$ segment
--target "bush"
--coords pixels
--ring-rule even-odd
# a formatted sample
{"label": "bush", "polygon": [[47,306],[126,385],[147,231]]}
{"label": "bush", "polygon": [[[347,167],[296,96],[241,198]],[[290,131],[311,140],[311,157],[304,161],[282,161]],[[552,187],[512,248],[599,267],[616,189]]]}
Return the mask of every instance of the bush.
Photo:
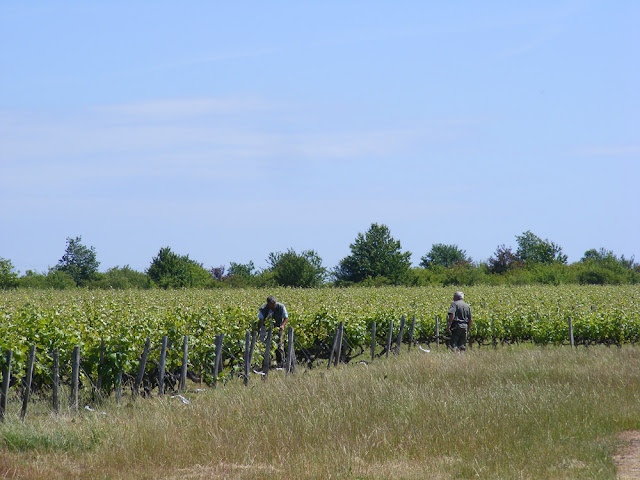
{"label": "bush", "polygon": [[158,255],[152,259],[152,263],[146,272],[155,285],[165,289],[170,288],[199,287],[209,288],[213,286],[214,281],[210,272],[205,269],[202,265],[194,260],[190,259],[188,255],[179,255],[171,251],[169,247],[160,248]]}
{"label": "bush", "polygon": [[0,257],[0,289],[12,289],[18,287],[18,273],[14,271],[13,263],[10,260]]}
{"label": "bush", "polygon": [[19,278],[19,287],[23,288],[40,289],[51,289],[60,290],[73,289],[77,287],[76,283],[72,276],[69,273],[55,269],[50,269],[47,274],[40,273],[29,270],[25,273],[25,275]]}
{"label": "bush", "polygon": [[122,268],[118,266],[111,268],[104,273],[97,274],[97,278],[89,284],[89,288],[112,289],[122,290],[127,289],[146,289],[151,287],[151,282],[149,277],[144,273],[139,272],[132,269],[127,265]]}

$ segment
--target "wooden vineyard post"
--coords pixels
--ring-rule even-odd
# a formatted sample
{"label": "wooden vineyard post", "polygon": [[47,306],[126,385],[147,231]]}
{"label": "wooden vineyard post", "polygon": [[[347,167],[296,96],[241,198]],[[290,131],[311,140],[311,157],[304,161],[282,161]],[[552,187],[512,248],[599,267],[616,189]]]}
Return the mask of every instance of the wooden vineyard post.
{"label": "wooden vineyard post", "polygon": [[400,323],[400,327],[398,336],[396,341],[396,345],[394,350],[394,354],[396,354],[396,355],[400,353],[400,349],[403,336],[404,329],[405,323],[405,319],[404,314],[401,318]]}
{"label": "wooden vineyard post", "polygon": [[392,341],[393,327],[394,323],[392,319],[390,322],[387,342],[386,349],[386,357],[388,358],[390,352]]}
{"label": "wooden vineyard post", "polygon": [[8,350],[5,355],[5,368],[2,374],[2,388],[0,394],[0,421],[3,423],[7,405],[8,394],[10,383],[11,363],[13,354],[12,350]]}
{"label": "wooden vineyard post", "polygon": [[294,332],[292,327],[289,327],[287,334],[287,346],[286,369],[286,373],[289,374],[294,373],[296,362],[295,356],[294,339]]}
{"label": "wooden vineyard post", "polygon": [[245,335],[245,339],[244,362],[244,385],[247,386],[248,384],[250,370],[251,360],[251,334],[248,330]]}
{"label": "wooden vineyard post", "polygon": [[373,361],[375,357],[376,337],[376,323],[374,320],[372,323],[371,344],[371,361]]}
{"label": "wooden vineyard post", "polygon": [[[256,341],[258,336],[258,332],[253,332],[251,336],[251,344],[249,349],[248,362],[248,372],[250,373],[252,369],[253,356],[255,348]],[[246,381],[248,385],[248,376],[246,380]]]}
{"label": "wooden vineyard post", "polygon": [[338,326],[338,334],[336,348],[336,355],[334,359],[334,366],[337,366],[340,362],[342,355],[343,333],[344,329],[344,325],[342,321],[341,321]]}
{"label": "wooden vineyard post", "polygon": [[162,339],[160,360],[159,364],[158,381],[158,387],[159,395],[164,395],[164,383],[166,360],[168,338],[165,334]]}
{"label": "wooden vineyard post", "polygon": [[414,340],[415,327],[416,319],[415,315],[413,315],[412,323],[410,328],[409,341],[408,347],[408,351],[409,353]]}
{"label": "wooden vineyard post", "polygon": [[436,343],[436,347],[439,347],[439,329],[440,331],[439,324],[439,319],[437,315],[435,317],[435,333]]}
{"label": "wooden vineyard post", "polygon": [[59,354],[57,348],[52,351],[53,366],[52,371],[52,393],[53,397],[52,401],[53,405],[52,405],[54,413],[58,415],[59,409],[59,394],[58,390],[59,384]]}
{"label": "wooden vineyard post", "polygon": [[29,355],[28,366],[25,381],[25,388],[21,413],[21,419],[24,420],[29,401],[30,399],[32,383],[33,374],[36,352],[36,347],[34,344],[30,349]]}
{"label": "wooden vineyard post", "polygon": [[115,389],[116,397],[116,401],[118,404],[121,402],[122,396],[122,381],[123,373],[121,369],[120,369],[117,374],[116,381],[116,391]]}
{"label": "wooden vineyard post", "polygon": [[495,331],[494,319],[492,315],[491,318],[491,326],[492,340],[492,344],[495,351],[497,348],[497,339]]}
{"label": "wooden vineyard post", "polygon": [[70,402],[72,407],[76,410],[78,410],[79,404],[78,392],[79,388],[79,381],[80,359],[80,347],[76,346],[73,350],[72,359],[72,368],[71,391],[71,395]]}
{"label": "wooden vineyard post", "polygon": [[329,369],[333,362],[336,347],[339,333],[337,327],[336,329],[332,343],[332,344],[327,365],[327,369]]}
{"label": "wooden vineyard post", "polygon": [[104,340],[101,340],[99,351],[99,357],[98,372],[96,384],[96,389],[99,395],[101,394],[103,379],[103,374],[102,374],[104,362],[105,344]]}
{"label": "wooden vineyard post", "polygon": [[179,383],[179,391],[182,392],[186,389],[186,385],[188,364],[188,337],[186,334],[183,339],[183,352],[181,370],[180,378]]}
{"label": "wooden vineyard post", "polygon": [[222,349],[224,334],[220,334],[216,337],[215,346],[216,347],[215,356],[213,377],[213,385],[215,389],[217,382],[217,378],[221,370],[222,366]]}
{"label": "wooden vineyard post", "polygon": [[334,361],[334,357],[336,350],[339,337],[339,325],[336,330],[332,344],[332,348],[331,349],[327,366],[327,369],[329,369],[331,365]]}
{"label": "wooden vineyard post", "polygon": [[575,345],[574,340],[574,336],[572,318],[570,317],[568,318],[569,332],[569,336],[571,348],[574,348]]}
{"label": "wooden vineyard post", "polygon": [[138,371],[136,379],[133,388],[132,396],[135,398],[138,394],[143,381],[146,365],[146,363],[150,347],[150,338],[147,338],[145,344],[141,357]]}
{"label": "wooden vineyard post", "polygon": [[264,374],[263,379],[266,379],[270,368],[271,360],[271,349],[272,337],[273,327],[269,327],[265,343],[265,351],[263,361],[262,369]]}

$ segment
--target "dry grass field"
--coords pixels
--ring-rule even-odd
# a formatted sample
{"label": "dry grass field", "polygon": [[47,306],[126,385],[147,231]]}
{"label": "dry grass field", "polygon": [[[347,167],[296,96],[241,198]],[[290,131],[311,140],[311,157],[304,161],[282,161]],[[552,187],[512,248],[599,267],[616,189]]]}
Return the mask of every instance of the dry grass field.
{"label": "dry grass field", "polygon": [[625,472],[614,463],[626,455],[631,458],[632,437],[619,434],[640,429],[640,348],[582,348],[521,346],[477,349],[461,354],[442,350],[428,353],[417,349],[368,364],[347,364],[328,370],[320,368],[287,376],[273,371],[265,381],[253,376],[248,387],[234,380],[217,388],[198,392],[193,384],[183,399],[169,395],[132,401],[127,397],[118,405],[111,398],[91,411],[68,412],[53,416],[46,405],[35,403],[23,424],[18,418],[19,402],[13,398],[5,423],[0,425],[0,478],[49,479],[195,479],[226,478],[249,479],[277,478],[300,479],[443,479],[466,478],[516,479],[613,479]]}

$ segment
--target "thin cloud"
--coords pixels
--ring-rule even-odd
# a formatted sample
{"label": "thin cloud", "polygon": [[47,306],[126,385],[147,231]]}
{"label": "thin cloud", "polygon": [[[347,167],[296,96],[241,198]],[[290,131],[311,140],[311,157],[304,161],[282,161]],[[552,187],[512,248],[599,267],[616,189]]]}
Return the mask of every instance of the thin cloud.
{"label": "thin cloud", "polygon": [[[155,165],[154,157],[167,156],[177,161],[197,155],[228,161],[247,161],[251,159],[279,158],[280,164],[297,163],[302,159],[326,161],[335,160],[353,160],[392,153],[397,154],[412,148],[419,143],[452,143],[470,123],[444,119],[439,122],[434,119],[427,124],[408,128],[369,126],[353,126],[347,130],[312,121],[306,128],[289,129],[292,113],[304,123],[305,117],[313,118],[309,111],[314,106],[305,106],[297,109],[259,99],[217,98],[196,98],[99,106],[63,114],[13,111],[0,113],[0,140],[4,165],[14,165],[17,169],[46,164],[68,165],[78,161],[91,163],[106,159],[135,164],[146,162]],[[331,117],[341,113],[324,113]]]}
{"label": "thin cloud", "polygon": [[573,156],[584,157],[627,157],[640,155],[640,145],[623,145],[619,146],[610,146],[590,147],[577,150],[573,152]]}
{"label": "thin cloud", "polygon": [[102,112],[114,115],[142,118],[152,121],[189,117],[196,117],[206,115],[226,115],[259,111],[268,111],[279,108],[276,104],[257,98],[245,97],[241,98],[224,98],[220,99],[210,98],[172,99],[128,103],[94,107],[95,112]]}

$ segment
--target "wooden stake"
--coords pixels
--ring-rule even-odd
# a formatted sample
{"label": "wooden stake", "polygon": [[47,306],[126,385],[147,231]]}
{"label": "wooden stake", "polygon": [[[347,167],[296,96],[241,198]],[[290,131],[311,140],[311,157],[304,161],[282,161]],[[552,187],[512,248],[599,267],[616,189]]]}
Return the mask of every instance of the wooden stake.
{"label": "wooden stake", "polygon": [[337,366],[340,362],[342,355],[343,334],[344,326],[343,322],[341,321],[338,326],[338,334],[336,348],[336,355],[334,359],[334,366]]}
{"label": "wooden stake", "polygon": [[244,385],[247,386],[248,384],[249,376],[251,361],[250,354],[251,356],[251,334],[248,330],[245,335],[245,340],[244,363]]}
{"label": "wooden stake", "polygon": [[6,413],[7,402],[10,383],[11,371],[11,365],[13,352],[10,350],[8,350],[5,355],[5,362],[6,366],[3,372],[2,379],[2,389],[0,395],[0,421],[4,422],[5,411]]}
{"label": "wooden stake", "polygon": [[371,344],[371,361],[373,361],[375,357],[376,337],[376,323],[374,320],[372,323]]}
{"label": "wooden stake", "polygon": [[78,410],[79,404],[79,381],[80,359],[80,347],[76,346],[73,350],[72,361],[72,368],[71,391],[71,397],[70,402],[72,407],[76,410]]}
{"label": "wooden stake", "polygon": [[413,315],[412,323],[410,328],[410,332],[408,348],[408,351],[409,353],[414,340],[415,327],[416,319],[415,315]]}
{"label": "wooden stake", "polygon": [[164,395],[164,383],[165,371],[167,348],[168,338],[165,334],[162,339],[161,352],[159,365],[158,380],[158,385],[159,395]]}
{"label": "wooden stake", "polygon": [[52,391],[53,397],[52,401],[53,405],[53,410],[56,415],[59,411],[59,394],[58,390],[59,384],[59,354],[57,348],[52,351],[53,364],[52,373]]}
{"label": "wooden stake", "polygon": [[287,334],[287,348],[286,369],[286,373],[289,374],[294,373],[295,367],[295,360],[294,337],[294,332],[292,327],[289,327]]}
{"label": "wooden stake", "polygon": [[103,377],[102,371],[103,371],[104,360],[105,348],[105,343],[102,339],[99,350],[99,361],[97,378],[96,385],[96,389],[100,395],[102,389]]}
{"label": "wooden stake", "polygon": [[569,317],[568,320],[569,329],[570,343],[570,344],[573,349],[575,345],[574,340],[573,326],[571,317]]}
{"label": "wooden stake", "polygon": [[223,344],[224,334],[219,334],[216,338],[216,343],[215,341],[216,348],[214,366],[214,375],[213,384],[215,388],[217,382],[217,378],[221,370],[222,366],[222,348]]}
{"label": "wooden stake", "polygon": [[36,348],[34,344],[30,349],[27,371],[25,381],[25,390],[23,399],[23,403],[21,413],[21,419],[24,420],[30,398],[31,393],[32,381],[35,359],[36,353]]}
{"label": "wooden stake", "polygon": [[181,371],[180,379],[179,384],[179,391],[182,392],[186,389],[186,385],[188,365],[188,337],[186,334],[183,339],[183,353]]}
{"label": "wooden stake", "polygon": [[329,360],[327,365],[327,369],[329,369],[331,365],[334,361],[334,358],[336,350],[339,337],[339,326],[338,326],[334,335],[334,338],[332,343],[332,347],[330,353]]}
{"label": "wooden stake", "polygon": [[396,343],[396,346],[394,350],[394,354],[399,354],[400,352],[401,343],[403,338],[403,334],[405,325],[405,319],[404,314],[401,318],[400,323],[400,328]]}
{"label": "wooden stake", "polygon": [[262,367],[264,375],[262,379],[266,379],[270,368],[271,360],[271,351],[272,335],[273,327],[269,327],[265,344],[265,350]]}
{"label": "wooden stake", "polygon": [[142,384],[144,376],[146,365],[148,355],[150,347],[150,338],[147,338],[145,344],[141,357],[138,371],[136,379],[133,388],[132,395],[134,399],[139,393],[139,390]]}

